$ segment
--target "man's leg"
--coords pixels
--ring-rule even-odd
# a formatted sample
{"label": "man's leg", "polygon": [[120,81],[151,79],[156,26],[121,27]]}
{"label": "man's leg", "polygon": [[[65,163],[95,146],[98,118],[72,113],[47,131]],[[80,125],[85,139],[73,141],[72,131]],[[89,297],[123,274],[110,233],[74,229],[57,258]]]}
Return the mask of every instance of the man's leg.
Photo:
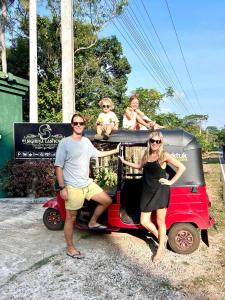
{"label": "man's leg", "polygon": [[94,227],[96,224],[99,217],[106,209],[112,202],[112,200],[108,194],[104,191],[103,191],[100,193],[96,194],[91,197],[91,200],[98,202],[98,205],[97,205],[91,218],[88,225],[90,227]]}
{"label": "man's leg", "polygon": [[74,254],[78,253],[78,252],[75,247],[73,243],[73,229],[74,223],[76,219],[77,214],[77,210],[66,210],[66,217],[64,227],[64,233],[67,245],[67,250],[70,254]]}

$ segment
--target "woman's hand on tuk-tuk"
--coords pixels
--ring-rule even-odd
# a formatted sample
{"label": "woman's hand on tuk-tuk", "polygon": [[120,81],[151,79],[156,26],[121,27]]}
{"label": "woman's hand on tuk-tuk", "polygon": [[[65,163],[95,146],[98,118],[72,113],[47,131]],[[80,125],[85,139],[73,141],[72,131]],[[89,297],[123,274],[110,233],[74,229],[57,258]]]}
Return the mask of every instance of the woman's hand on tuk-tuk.
{"label": "woman's hand on tuk-tuk", "polygon": [[165,178],[160,178],[159,181],[162,185],[169,185],[169,186],[173,184],[171,181]]}

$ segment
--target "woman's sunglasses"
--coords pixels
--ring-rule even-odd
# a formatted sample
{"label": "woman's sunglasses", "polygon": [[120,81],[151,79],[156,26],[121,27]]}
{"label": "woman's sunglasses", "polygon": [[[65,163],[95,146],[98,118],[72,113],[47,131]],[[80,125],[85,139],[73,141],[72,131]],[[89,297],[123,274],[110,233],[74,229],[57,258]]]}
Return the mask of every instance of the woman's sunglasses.
{"label": "woman's sunglasses", "polygon": [[110,108],[110,105],[102,105],[103,108]]}
{"label": "woman's sunglasses", "polygon": [[161,142],[161,140],[150,139],[150,143],[151,143],[154,144],[152,143],[160,144]]}
{"label": "woman's sunglasses", "polygon": [[73,122],[73,124],[72,122],[73,126],[76,126],[81,125],[79,126],[84,126],[85,123],[83,122]]}

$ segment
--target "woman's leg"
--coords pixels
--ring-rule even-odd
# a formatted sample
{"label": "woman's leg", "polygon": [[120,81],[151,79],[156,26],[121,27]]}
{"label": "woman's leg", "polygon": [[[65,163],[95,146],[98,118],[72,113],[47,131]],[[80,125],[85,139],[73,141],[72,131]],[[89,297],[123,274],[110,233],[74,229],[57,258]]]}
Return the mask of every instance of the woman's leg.
{"label": "woman's leg", "polygon": [[158,228],[158,232],[159,238],[158,236],[159,244],[158,249],[153,259],[154,262],[160,262],[162,259],[164,255],[165,246],[166,234],[166,227],[165,220],[167,209],[165,208],[161,208],[163,209],[157,209],[156,212],[156,219]]}
{"label": "woman's leg", "polygon": [[159,237],[158,231],[156,227],[151,221],[151,213],[153,212],[141,212],[140,221],[142,226],[146,228],[149,231],[158,239],[158,235]]}

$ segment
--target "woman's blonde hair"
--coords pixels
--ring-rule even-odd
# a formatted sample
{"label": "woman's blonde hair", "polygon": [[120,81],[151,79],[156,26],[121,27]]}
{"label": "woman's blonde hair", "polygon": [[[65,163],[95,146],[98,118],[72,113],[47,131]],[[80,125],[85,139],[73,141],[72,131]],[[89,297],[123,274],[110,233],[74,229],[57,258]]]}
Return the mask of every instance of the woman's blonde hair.
{"label": "woman's blonde hair", "polygon": [[161,140],[161,143],[158,149],[158,161],[160,165],[163,163],[164,159],[164,147],[163,134],[159,131],[152,131],[149,136],[147,144],[147,149],[146,149],[144,154],[142,158],[142,163],[143,165],[147,163],[149,160],[149,155],[150,155],[152,151],[151,150],[150,139],[157,137],[158,138]]}
{"label": "woman's blonde hair", "polygon": [[103,102],[107,102],[111,107],[113,110],[114,106],[113,102],[109,97],[105,97],[101,99],[98,104],[102,107],[103,103]]}

